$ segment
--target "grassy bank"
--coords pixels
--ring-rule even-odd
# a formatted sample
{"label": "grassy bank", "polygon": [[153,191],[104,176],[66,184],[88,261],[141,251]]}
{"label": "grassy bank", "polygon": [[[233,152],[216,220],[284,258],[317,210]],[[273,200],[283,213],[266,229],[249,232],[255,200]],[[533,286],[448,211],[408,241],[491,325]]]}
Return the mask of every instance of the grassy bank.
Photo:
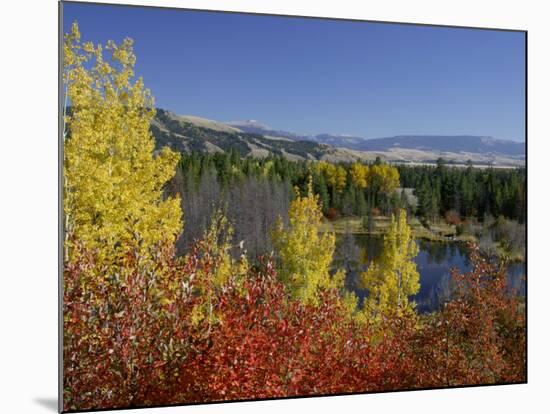
{"label": "grassy bank", "polygon": [[[424,227],[416,217],[412,217],[409,222],[415,238],[429,241],[444,242],[474,242],[479,243],[478,238],[473,235],[457,235],[456,226],[449,224],[442,220],[430,224],[430,229]],[[376,235],[380,236],[386,233],[390,222],[390,217],[384,216],[378,216],[373,218],[372,232],[365,229],[363,225],[363,220],[359,217],[347,217],[338,219],[334,221],[325,220],[322,224],[321,231],[326,232],[333,232],[339,234],[343,234],[349,231],[353,234],[364,235]],[[491,250],[495,255],[510,262],[525,262],[524,254],[517,252],[511,254],[507,252],[498,244],[494,243]]]}
{"label": "grassy bank", "polygon": [[[343,218],[333,221],[326,220],[322,226],[322,231],[328,232],[329,231],[341,234],[348,232],[355,234],[372,235],[382,235],[386,232],[390,222],[390,218],[386,216],[378,216],[373,218],[373,230],[369,231],[363,227],[363,222],[361,218],[357,217],[349,217]],[[475,241],[475,237],[471,236],[457,236],[455,225],[450,225],[442,221],[430,225],[430,229],[425,228],[415,216],[409,222],[415,237],[421,239],[433,241]]]}

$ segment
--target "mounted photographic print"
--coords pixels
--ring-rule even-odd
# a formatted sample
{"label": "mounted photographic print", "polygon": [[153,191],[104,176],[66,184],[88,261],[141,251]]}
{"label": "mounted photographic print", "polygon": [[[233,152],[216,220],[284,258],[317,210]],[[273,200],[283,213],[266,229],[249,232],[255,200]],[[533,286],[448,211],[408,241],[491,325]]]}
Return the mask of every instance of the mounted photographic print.
{"label": "mounted photographic print", "polygon": [[144,407],[520,383],[526,383],[526,31],[442,26],[91,3],[60,2],[60,316],[60,410],[66,411]]}

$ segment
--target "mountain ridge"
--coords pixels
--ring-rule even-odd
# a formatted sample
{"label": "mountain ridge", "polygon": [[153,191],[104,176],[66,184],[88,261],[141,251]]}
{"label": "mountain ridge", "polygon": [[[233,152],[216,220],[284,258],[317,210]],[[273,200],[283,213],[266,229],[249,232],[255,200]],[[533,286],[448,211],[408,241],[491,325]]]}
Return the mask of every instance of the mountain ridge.
{"label": "mountain ridge", "polygon": [[435,149],[442,151],[486,152],[490,149],[497,153],[509,155],[517,155],[524,154],[524,142],[495,138],[490,136],[462,134],[451,135],[429,134],[403,134],[385,137],[371,138],[339,134],[321,133],[314,135],[308,135],[295,133],[272,128],[255,120],[247,121],[232,121],[224,124],[240,129],[244,132],[261,132],[273,136],[279,136],[301,140],[309,140],[334,146],[363,151],[385,151],[395,146],[399,146],[409,149],[416,149],[433,150],[435,145]]}
{"label": "mountain ridge", "polygon": [[525,144],[486,136],[462,135],[399,135],[388,137],[368,139],[353,136],[329,134],[306,135],[275,129],[256,120],[222,122],[191,115],[178,115],[170,111],[159,108],[151,127],[158,145],[168,145],[174,149],[182,152],[197,151],[214,152],[236,150],[243,156],[265,157],[270,154],[282,155],[290,159],[314,159],[334,162],[371,161],[378,157],[388,162],[401,163],[434,163],[439,157],[451,163],[462,164],[470,160],[475,164],[505,166],[523,166],[525,162]]}

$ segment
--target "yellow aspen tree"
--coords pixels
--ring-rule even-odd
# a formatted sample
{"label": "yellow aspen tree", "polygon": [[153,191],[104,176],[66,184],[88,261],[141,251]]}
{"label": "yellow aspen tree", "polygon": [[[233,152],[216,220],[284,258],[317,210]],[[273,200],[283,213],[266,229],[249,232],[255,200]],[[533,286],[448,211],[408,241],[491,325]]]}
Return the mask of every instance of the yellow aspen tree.
{"label": "yellow aspen tree", "polygon": [[316,163],[315,168],[318,172],[322,172],[324,175],[327,183],[331,186],[335,188],[338,193],[341,193],[344,189],[346,185],[347,177],[347,171],[345,167],[335,165],[324,161],[319,161],[321,162]]}
{"label": "yellow aspen tree", "polygon": [[[232,242],[234,229],[221,209],[217,209],[212,216],[209,228],[205,230],[199,246],[201,250],[200,255],[207,265],[200,267],[194,275],[195,281],[195,292],[200,299],[192,309],[191,319],[194,326],[206,319],[210,326],[220,321],[219,316],[215,311],[216,301],[223,289],[232,281],[240,289],[249,271],[251,270],[244,249],[238,261],[231,257]],[[190,256],[196,253],[192,253],[186,257],[185,261],[190,262]]]}
{"label": "yellow aspen tree", "polygon": [[384,165],[384,170],[382,190],[388,193],[393,191],[400,186],[400,179],[399,172],[396,168],[389,165]]}
{"label": "yellow aspen tree", "polygon": [[379,165],[374,165],[370,170],[370,175],[372,179],[377,181],[380,185],[380,191],[387,193],[391,192],[396,189],[400,185],[400,181],[399,172],[396,168],[386,164],[381,164]]}
{"label": "yellow aspen tree", "polygon": [[336,187],[337,183],[337,174],[336,167],[332,164],[328,163],[324,161],[322,161],[318,163],[320,170],[324,173],[326,180],[328,184],[334,187]]}
{"label": "yellow aspen tree", "polygon": [[347,169],[342,166],[337,166],[336,169],[336,186],[337,192],[341,193],[345,188],[346,187],[347,177]]}
{"label": "yellow aspen tree", "polygon": [[369,167],[360,163],[361,162],[357,162],[352,165],[350,171],[351,178],[353,183],[358,187],[363,189],[367,187],[368,183]]}
{"label": "yellow aspen tree", "polygon": [[339,288],[343,285],[343,272],[338,272],[332,278],[329,272],[335,248],[335,235],[331,233],[319,233],[322,217],[322,213],[318,196],[313,193],[311,178],[308,185],[308,192],[306,196],[301,196],[296,188],[296,197],[292,202],[289,209],[289,225],[287,230],[279,218],[272,235],[272,240],[280,262],[279,274],[283,282],[288,286],[293,297],[309,304],[317,304],[320,289]]}
{"label": "yellow aspen tree", "polygon": [[419,276],[414,258],[418,253],[418,249],[410,227],[407,222],[406,210],[401,209],[396,218],[393,214],[388,232],[384,235],[382,255],[367,270],[360,275],[361,287],[368,289],[369,293],[364,305],[364,309],[370,319],[375,320],[386,313],[394,311],[401,312],[413,309],[415,304],[409,302],[408,297],[417,293],[420,289]]}
{"label": "yellow aspen tree", "polygon": [[66,94],[66,109],[64,115],[64,206],[66,240],[65,258],[70,259],[70,240],[76,240],[88,248],[97,250],[100,258],[114,260],[130,248],[136,248],[142,253],[148,252],[149,248],[167,240],[173,242],[182,229],[182,215],[179,198],[163,198],[163,186],[174,175],[179,156],[167,147],[155,153],[155,145],[150,129],[150,122],[155,115],[153,98],[140,77],[134,80],[134,68],[136,57],[133,52],[133,41],[127,37],[119,46],[110,40],[106,45],[109,59],[105,60],[102,46],[81,42],[78,25],[74,23],[69,33],[64,36],[63,78]]}
{"label": "yellow aspen tree", "polygon": [[328,164],[324,161],[311,161],[311,167],[312,171],[316,174],[319,174],[324,173],[325,165]]}

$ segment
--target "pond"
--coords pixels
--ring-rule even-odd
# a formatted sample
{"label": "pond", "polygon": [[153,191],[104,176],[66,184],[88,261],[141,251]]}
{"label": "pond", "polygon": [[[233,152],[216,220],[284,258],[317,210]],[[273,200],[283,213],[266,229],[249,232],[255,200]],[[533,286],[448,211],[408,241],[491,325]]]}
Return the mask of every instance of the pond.
{"label": "pond", "polygon": [[[451,281],[450,268],[456,268],[462,273],[472,269],[466,244],[458,242],[438,242],[418,240],[419,253],[414,260],[417,265],[417,269],[420,275],[420,291],[409,299],[417,302],[417,310],[421,313],[429,312],[439,309],[442,303],[449,299],[451,292]],[[362,301],[366,295],[366,291],[358,287],[359,271],[356,270],[360,255],[364,255],[369,262],[379,257],[382,249],[382,236],[356,235],[352,237],[343,235],[338,238],[337,249],[335,253],[335,264],[340,265],[351,262],[356,266],[344,266],[348,270],[346,280],[347,288],[354,291]],[[521,295],[525,295],[525,272],[526,268],[524,263],[516,263],[509,265],[507,271],[509,285]]]}

